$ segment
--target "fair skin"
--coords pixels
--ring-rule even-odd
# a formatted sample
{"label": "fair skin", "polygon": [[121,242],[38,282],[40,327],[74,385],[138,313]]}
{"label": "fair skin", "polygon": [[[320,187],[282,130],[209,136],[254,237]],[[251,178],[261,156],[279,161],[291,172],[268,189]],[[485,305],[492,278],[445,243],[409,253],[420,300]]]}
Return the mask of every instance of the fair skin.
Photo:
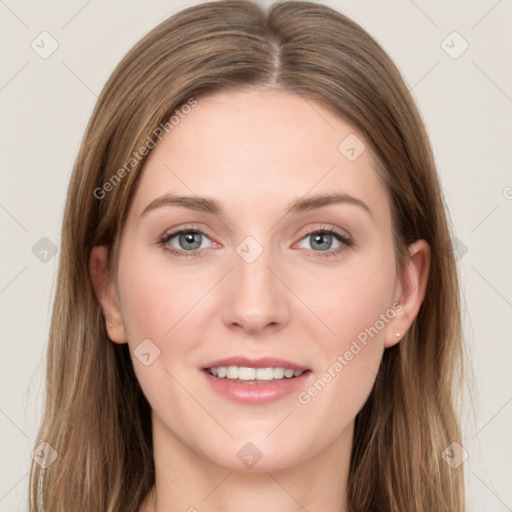
{"label": "fair skin", "polygon": [[[376,170],[369,146],[352,162],[337,147],[350,133],[365,141],[358,131],[313,102],[281,91],[221,92],[198,100],[198,105],[154,148],[147,159],[122,235],[116,279],[106,271],[107,247],[94,247],[90,257],[91,275],[106,318],[108,335],[114,343],[128,343],[136,375],[151,406],[157,490],[146,501],[141,511],[291,512],[302,511],[347,512],[346,489],[355,417],[372,389],[384,350],[399,342],[415,318],[424,297],[430,259],[429,245],[422,239],[409,246],[410,257],[403,272],[397,275],[391,235],[390,205],[385,186]],[[253,358],[266,356],[285,359],[308,368],[299,389],[268,404],[238,403],[211,388],[203,366],[208,362],[238,355]],[[169,193],[213,199],[223,204],[218,214],[167,204],[140,214],[155,199]],[[285,214],[290,204],[296,200],[331,193],[348,194],[367,205],[346,202]],[[379,331],[338,371],[332,365],[352,347],[355,339],[373,325]],[[164,251],[157,241],[181,226],[203,233],[191,238],[175,235],[165,246],[198,257],[182,258]],[[241,242],[250,235],[264,251],[250,264],[236,251]],[[146,367],[133,352],[147,338],[161,353]],[[300,391],[307,393],[330,367],[332,379],[306,403],[297,399]],[[237,454],[248,442],[256,447],[262,457],[250,468]],[[350,245],[318,232],[332,227],[354,242]]]}

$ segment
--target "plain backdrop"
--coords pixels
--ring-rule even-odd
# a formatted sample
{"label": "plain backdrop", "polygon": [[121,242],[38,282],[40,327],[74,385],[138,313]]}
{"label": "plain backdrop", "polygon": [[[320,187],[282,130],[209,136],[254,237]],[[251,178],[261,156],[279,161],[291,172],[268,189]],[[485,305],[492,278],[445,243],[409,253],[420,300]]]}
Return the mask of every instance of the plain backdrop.
{"label": "plain backdrop", "polygon": [[[472,511],[501,512],[512,511],[512,371],[511,315],[512,311],[512,152],[512,0],[449,1],[397,0],[384,2],[331,0],[323,2],[359,22],[388,52],[401,71],[421,111],[431,139],[452,222],[463,289],[467,350],[474,372],[477,393],[467,394],[462,413],[469,499]],[[109,2],[96,0],[44,1],[0,1],[0,47],[3,55],[0,75],[1,151],[0,225],[2,243],[0,273],[1,344],[0,361],[0,511],[26,511],[29,465],[40,418],[43,393],[46,347],[59,253],[60,227],[69,178],[85,127],[102,87],[120,59],[145,34],[171,14],[198,2],[169,0]]]}

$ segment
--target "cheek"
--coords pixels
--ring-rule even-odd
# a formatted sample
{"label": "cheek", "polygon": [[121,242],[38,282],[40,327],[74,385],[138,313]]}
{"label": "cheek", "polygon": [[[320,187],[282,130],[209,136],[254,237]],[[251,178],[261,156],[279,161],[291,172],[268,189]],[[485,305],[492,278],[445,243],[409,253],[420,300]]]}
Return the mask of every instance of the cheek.
{"label": "cheek", "polygon": [[319,374],[315,376],[315,382],[320,380],[314,388],[307,390],[302,403],[313,402],[320,408],[335,407],[341,414],[343,410],[354,417],[363,404],[371,390],[378,370],[384,349],[384,336],[389,323],[395,315],[396,311],[392,306],[392,296],[395,280],[393,253],[390,249],[389,254],[378,251],[373,255],[335,272],[326,273],[323,279],[317,279],[314,287],[311,282],[305,282],[301,292],[311,309],[327,328],[314,333],[313,324],[322,327],[318,320],[308,323],[310,340],[315,340],[316,350],[322,354]]}
{"label": "cheek", "polygon": [[[188,361],[190,351],[194,351],[196,335],[193,330],[195,325],[200,330],[200,322],[194,321],[194,317],[200,309],[197,304],[212,285],[190,272],[170,271],[170,266],[163,261],[155,264],[148,253],[134,251],[130,257],[119,262],[119,291],[121,299],[122,315],[128,335],[128,340],[135,373],[145,395],[154,411],[161,413],[168,410],[169,403],[173,403],[180,410],[185,410],[190,399],[173,377],[177,378],[179,382],[186,382],[183,373],[186,369],[182,362]],[[141,342],[149,339],[151,344],[146,343],[144,352],[150,352],[149,365],[139,358]],[[173,418],[167,418],[168,424],[173,424]]]}
{"label": "cheek", "polygon": [[[333,440],[350,425],[365,403],[372,389],[378,372],[384,349],[384,334],[387,324],[379,318],[387,311],[386,293],[372,289],[371,293],[363,288],[347,286],[344,292],[340,292],[333,301],[335,305],[329,306],[330,315],[327,320],[336,335],[326,335],[321,338],[316,338],[316,349],[322,356],[312,379],[297,396],[297,401],[300,405],[297,417],[303,419],[304,425],[308,425],[308,418],[316,418],[322,425],[323,441],[318,440],[319,446],[329,440]],[[310,425],[312,435],[316,425]]]}
{"label": "cheek", "polygon": [[[164,397],[163,388],[178,404],[180,395],[180,387],[176,386],[171,375],[176,375],[181,381],[188,370],[191,356],[200,344],[204,330],[204,307],[211,298],[209,292],[215,284],[215,277],[211,271],[199,272],[188,269],[178,270],[162,257],[155,261],[154,254],[135,249],[130,256],[119,261],[119,287],[122,313],[135,372],[146,396],[154,408],[159,409],[158,402]],[[147,367],[137,358],[144,339],[148,348],[152,362]]]}
{"label": "cheek", "polygon": [[119,276],[121,301],[123,318],[128,331],[128,339],[135,344],[139,339],[150,338],[158,345],[162,344],[173,335],[173,330],[179,328],[179,324],[183,320],[206,293],[211,286],[208,280],[203,280],[191,272],[183,271],[169,271],[169,267],[161,264],[155,265],[142,255],[140,258],[135,257],[120,263]]}
{"label": "cheek", "polygon": [[[394,264],[393,257],[369,257],[359,261],[354,261],[353,265],[342,266],[338,269],[325,269],[322,274],[312,275],[309,279],[303,280],[297,294],[302,297],[309,308],[323,323],[327,330],[322,329],[322,338],[329,352],[342,349],[360,334],[365,332],[377,323],[379,334],[383,335],[387,324],[382,325],[381,318],[391,306],[395,281]],[[317,321],[317,325],[322,325]]]}

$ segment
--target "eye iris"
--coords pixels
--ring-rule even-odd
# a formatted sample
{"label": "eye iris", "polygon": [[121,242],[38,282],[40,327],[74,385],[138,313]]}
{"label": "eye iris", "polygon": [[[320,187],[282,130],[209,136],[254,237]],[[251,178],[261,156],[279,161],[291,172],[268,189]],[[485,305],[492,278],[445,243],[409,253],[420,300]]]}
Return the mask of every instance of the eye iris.
{"label": "eye iris", "polygon": [[[332,242],[332,237],[330,234],[326,233],[316,233],[318,234],[310,235],[314,238],[313,239],[312,247],[315,248],[322,250],[326,250],[330,247],[330,245]],[[315,247],[315,245],[319,244],[323,244],[321,243],[327,243],[328,247]]]}
{"label": "eye iris", "polygon": [[[201,237],[200,233],[188,232],[180,234],[179,239],[180,244],[183,248],[192,249],[196,249],[200,247],[201,243]],[[199,237],[199,241],[194,242],[194,237]],[[187,246],[187,244],[192,244],[192,246]]]}

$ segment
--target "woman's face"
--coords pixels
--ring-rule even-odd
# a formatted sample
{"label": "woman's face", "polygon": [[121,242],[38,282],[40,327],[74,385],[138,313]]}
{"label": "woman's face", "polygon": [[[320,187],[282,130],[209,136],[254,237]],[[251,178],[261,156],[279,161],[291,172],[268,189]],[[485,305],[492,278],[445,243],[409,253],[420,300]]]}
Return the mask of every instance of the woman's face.
{"label": "woman's face", "polygon": [[[109,303],[109,336],[118,343],[128,341],[136,375],[153,411],[154,429],[159,440],[227,468],[267,470],[290,467],[351,440],[354,419],[372,389],[384,349],[399,341],[397,334],[410,326],[399,301],[404,290],[396,271],[391,232],[390,206],[385,187],[374,167],[371,152],[358,131],[309,100],[290,94],[275,92],[222,92],[200,100],[157,145],[148,156],[121,239],[115,303]],[[284,369],[304,372],[297,378]]]}

